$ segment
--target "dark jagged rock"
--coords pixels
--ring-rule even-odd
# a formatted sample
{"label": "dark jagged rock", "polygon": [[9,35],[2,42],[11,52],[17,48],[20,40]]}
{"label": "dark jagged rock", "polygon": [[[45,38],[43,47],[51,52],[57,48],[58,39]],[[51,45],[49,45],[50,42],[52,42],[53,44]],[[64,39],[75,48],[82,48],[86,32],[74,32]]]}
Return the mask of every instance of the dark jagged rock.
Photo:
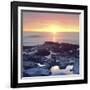
{"label": "dark jagged rock", "polygon": [[[29,76],[47,76],[51,74],[50,70],[43,68],[30,68],[32,69],[28,69],[23,72]],[[25,75],[24,74],[24,76],[25,76]]]}
{"label": "dark jagged rock", "polygon": [[79,61],[80,60],[76,59],[74,64],[73,71],[74,74],[79,74]]}
{"label": "dark jagged rock", "polygon": [[37,53],[35,53],[36,55],[45,56],[49,55],[50,54],[49,50],[45,49],[38,49]]}
{"label": "dark jagged rock", "polygon": [[69,50],[71,50],[79,48],[79,45],[70,44],[66,43],[61,43],[60,45],[62,48],[63,49],[66,51]]}
{"label": "dark jagged rock", "polygon": [[42,67],[45,68],[49,69],[53,66],[46,62],[42,63],[46,66]]}
{"label": "dark jagged rock", "polygon": [[35,62],[29,61],[23,61],[23,65],[24,69],[33,68],[39,67],[38,66]]}
{"label": "dark jagged rock", "polygon": [[61,62],[57,65],[61,68],[59,69],[65,69],[66,68],[68,64],[66,63],[61,63]]}
{"label": "dark jagged rock", "polygon": [[66,60],[62,60],[57,63],[57,65],[61,68],[59,69],[64,69],[68,66],[66,65],[69,65],[69,62]]}
{"label": "dark jagged rock", "polygon": [[59,46],[60,44],[57,42],[46,41],[44,44],[45,45],[55,46]]}
{"label": "dark jagged rock", "polygon": [[23,61],[28,61],[30,56],[28,55],[23,54]]}
{"label": "dark jagged rock", "polygon": [[37,63],[42,63],[44,59],[45,58],[39,55],[23,55],[23,61],[31,61]]}
{"label": "dark jagged rock", "polygon": [[30,77],[30,75],[26,73],[24,72],[26,71],[24,71],[22,76],[25,77]]}
{"label": "dark jagged rock", "polygon": [[[24,75],[22,76],[37,76],[42,75],[40,76],[47,75],[51,75],[50,68],[56,65],[57,65],[61,68],[59,69],[65,69],[68,65],[72,65],[74,66],[72,70],[74,74],[79,74],[79,45],[77,45],[66,43],[49,42],[45,42],[45,43],[41,45],[31,46],[24,46],[23,49],[23,67],[25,71],[23,73]],[[31,71],[35,70],[34,71],[34,72]]]}

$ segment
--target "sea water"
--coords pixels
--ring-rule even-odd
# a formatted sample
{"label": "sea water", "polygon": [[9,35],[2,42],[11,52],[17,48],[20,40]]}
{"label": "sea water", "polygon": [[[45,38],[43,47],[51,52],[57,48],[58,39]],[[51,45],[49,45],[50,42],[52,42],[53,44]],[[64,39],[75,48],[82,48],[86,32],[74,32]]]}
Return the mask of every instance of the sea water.
{"label": "sea water", "polygon": [[30,46],[42,44],[46,41],[49,41],[63,43],[77,44],[79,45],[79,32],[59,32],[55,33],[47,32],[23,32],[22,37],[23,45],[26,46]]}

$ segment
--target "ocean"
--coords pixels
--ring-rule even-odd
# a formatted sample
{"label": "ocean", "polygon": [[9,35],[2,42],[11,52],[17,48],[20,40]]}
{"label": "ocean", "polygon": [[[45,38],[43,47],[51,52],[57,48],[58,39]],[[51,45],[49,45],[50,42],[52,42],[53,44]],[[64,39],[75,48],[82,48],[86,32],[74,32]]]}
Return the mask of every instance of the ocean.
{"label": "ocean", "polygon": [[59,32],[55,33],[47,32],[23,32],[22,36],[23,46],[31,46],[43,44],[45,41],[49,41],[61,43],[66,43],[75,44],[79,45],[79,32]]}

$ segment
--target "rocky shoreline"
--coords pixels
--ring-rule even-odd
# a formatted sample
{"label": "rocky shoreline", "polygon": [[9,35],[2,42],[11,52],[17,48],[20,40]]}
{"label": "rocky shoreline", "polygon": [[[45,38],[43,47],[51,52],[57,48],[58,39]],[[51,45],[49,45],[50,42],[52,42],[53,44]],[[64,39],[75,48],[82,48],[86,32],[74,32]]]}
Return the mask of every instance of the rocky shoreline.
{"label": "rocky shoreline", "polygon": [[49,42],[48,42],[45,42],[45,43],[41,45],[31,46],[23,46],[23,57],[22,64],[23,62],[22,68],[23,66],[22,74],[23,72],[22,77],[42,76],[47,76],[52,75],[52,73],[50,69],[54,66],[59,66],[60,69],[66,69],[68,65],[73,65],[73,68],[69,71],[73,71],[73,74],[79,74],[79,45],[77,45],[66,43]]}

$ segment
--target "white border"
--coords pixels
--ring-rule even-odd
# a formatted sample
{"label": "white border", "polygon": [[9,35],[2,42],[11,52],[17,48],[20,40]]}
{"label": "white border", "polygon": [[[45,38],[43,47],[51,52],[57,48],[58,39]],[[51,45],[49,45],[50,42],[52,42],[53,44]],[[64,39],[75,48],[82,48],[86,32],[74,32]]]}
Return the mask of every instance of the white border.
{"label": "white border", "polygon": [[[83,81],[84,77],[84,57],[83,59],[84,53],[84,47],[83,49],[84,45],[84,40],[83,42],[84,38],[84,26],[83,28],[84,24],[84,11],[83,10],[79,10],[67,9],[57,9],[47,8],[43,8],[29,7],[18,7],[18,83],[27,83],[38,82],[53,81],[60,81],[73,80],[77,80],[82,79]],[[56,11],[61,12],[76,12],[74,13],[78,12],[76,13],[81,13],[80,16],[80,32],[79,34],[80,38],[79,36],[80,42],[79,41],[80,45],[80,74],[78,75],[71,75],[57,76],[50,76],[36,77],[30,77],[22,78],[21,80],[21,41],[20,43],[21,39],[21,10],[31,10],[35,11],[33,10],[37,11],[35,10],[40,11],[51,11],[58,12]]]}

